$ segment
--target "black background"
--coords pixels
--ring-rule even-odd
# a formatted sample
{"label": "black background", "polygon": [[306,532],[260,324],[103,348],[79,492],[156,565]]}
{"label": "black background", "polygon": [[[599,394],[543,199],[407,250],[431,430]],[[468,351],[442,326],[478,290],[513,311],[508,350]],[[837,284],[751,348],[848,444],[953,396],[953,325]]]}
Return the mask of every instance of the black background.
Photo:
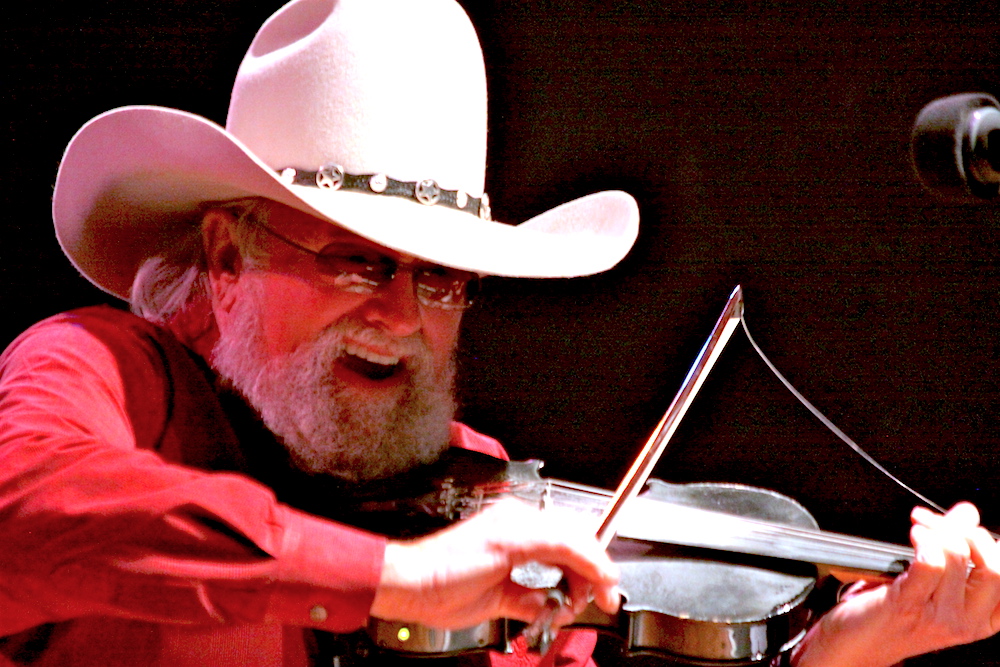
{"label": "black background", "polygon": [[[622,188],[637,196],[643,220],[638,244],[621,266],[595,278],[549,281],[495,280],[466,325],[461,392],[466,422],[505,441],[514,458],[543,458],[548,476],[613,488],[665,409],[734,285],[744,285],[750,330],[792,383],[897,475],[944,506],[966,498],[980,505],[987,525],[1000,528],[1000,435],[994,421],[1000,402],[997,380],[1000,204],[977,206],[944,203],[921,189],[908,162],[909,132],[918,110],[933,98],[965,90],[1000,94],[996,0],[809,2],[466,0],[486,50],[491,96],[489,190],[497,218],[518,222],[574,197],[601,189]],[[111,1],[22,3],[5,12],[7,155],[2,181],[6,215],[0,251],[1,344],[46,314],[109,299],[75,273],[58,248],[50,224],[51,189],[61,152],[75,130],[97,113],[124,104],[155,104],[185,109],[223,123],[234,73],[256,29],[281,3],[232,0],[178,0],[150,4]],[[802,501],[827,529],[905,542],[911,499],[836,440],[787,393],[737,332],[655,472],[663,479],[734,481],[777,489]],[[997,639],[918,660],[921,665],[993,665],[1000,648]]]}

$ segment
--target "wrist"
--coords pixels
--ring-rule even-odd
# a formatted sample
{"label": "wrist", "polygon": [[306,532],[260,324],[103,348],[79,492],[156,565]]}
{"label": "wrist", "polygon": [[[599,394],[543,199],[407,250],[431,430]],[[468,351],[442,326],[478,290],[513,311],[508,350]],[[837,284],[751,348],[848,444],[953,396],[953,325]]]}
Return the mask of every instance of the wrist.
{"label": "wrist", "polygon": [[892,648],[895,644],[886,633],[878,629],[878,624],[873,624],[863,627],[844,623],[837,615],[838,610],[834,609],[822,618],[810,629],[805,638],[791,652],[787,663],[793,667],[895,667],[902,664],[904,656],[894,654]]}
{"label": "wrist", "polygon": [[380,576],[371,607],[370,615],[385,620],[411,620],[405,619],[404,602],[406,598],[405,592],[407,579],[403,570],[407,561],[406,548],[402,543],[391,540],[386,543]]}

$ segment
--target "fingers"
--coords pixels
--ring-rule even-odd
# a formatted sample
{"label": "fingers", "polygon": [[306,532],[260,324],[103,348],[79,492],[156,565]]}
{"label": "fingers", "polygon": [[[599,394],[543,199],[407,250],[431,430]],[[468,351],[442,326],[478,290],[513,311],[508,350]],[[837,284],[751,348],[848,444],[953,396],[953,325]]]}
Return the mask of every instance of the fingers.
{"label": "fingers", "polygon": [[525,588],[508,580],[505,585],[501,614],[505,618],[531,623],[547,612],[548,596],[545,590]]}
{"label": "fingers", "polygon": [[921,507],[915,508],[910,515],[915,524],[911,530],[911,539],[916,548],[917,564],[915,575],[921,579],[921,585],[913,587],[926,597],[936,592],[939,600],[952,603],[956,602],[955,597],[964,588],[970,555],[970,548],[966,538],[967,532],[978,524],[978,513],[972,505],[962,503],[943,516]]}
{"label": "fingers", "polygon": [[535,561],[561,568],[566,574],[571,587],[570,596],[575,607],[581,612],[591,597],[601,608],[610,613],[617,610],[619,596],[616,587],[619,576],[619,569],[594,537],[592,526],[579,516],[565,512],[537,510],[516,501],[512,504],[502,503],[505,507],[497,507],[498,511],[508,512],[516,521],[518,526],[514,531],[513,539],[509,542],[498,535],[497,540],[501,548],[509,550],[513,566]]}
{"label": "fingers", "polygon": [[958,609],[964,607],[965,599],[965,589],[970,553],[968,542],[964,538],[963,533],[944,523],[933,529],[918,523],[911,530],[911,538],[916,548],[917,562],[913,570],[913,581],[911,585],[910,598],[916,603],[932,598],[939,607]]}
{"label": "fingers", "polygon": [[[563,570],[566,586],[566,604],[559,609],[552,620],[552,625],[557,628],[570,623],[587,607],[591,600],[606,613],[614,613],[618,609],[620,597],[617,586],[619,571],[595,538],[593,526],[580,515],[557,511],[543,511],[518,503],[502,503],[495,511],[507,514],[517,522],[514,544],[503,543],[503,548],[511,548],[512,565],[517,566],[534,560]],[[522,592],[516,599],[517,613],[529,613],[528,617],[520,616],[520,620],[532,622],[547,611],[544,599],[529,592]]]}
{"label": "fingers", "polygon": [[568,578],[570,605],[560,610],[555,623],[569,623],[586,605],[592,595],[599,607],[612,614],[618,607],[617,581],[618,569],[594,537],[593,528],[581,519],[539,511],[513,499],[496,505],[477,515],[439,532],[411,541],[390,541],[385,552],[381,579],[372,606],[372,614],[387,619],[422,623],[434,627],[462,627],[484,620],[504,617],[531,622],[546,610],[545,591],[517,585],[509,579],[513,568],[532,562],[559,567]]}
{"label": "fingers", "polygon": [[572,573],[568,573],[567,578],[570,588],[570,607],[574,615],[578,615],[584,611],[589,604],[593,603],[606,613],[613,614],[618,610],[620,603],[620,591],[616,585],[596,587],[589,582]]}
{"label": "fingers", "polygon": [[933,528],[945,524],[950,524],[957,527],[962,526],[969,528],[977,527],[980,520],[979,512],[975,506],[967,502],[960,502],[943,515],[934,512],[924,507],[915,507],[911,513],[911,518],[914,522]]}
{"label": "fingers", "polygon": [[527,513],[523,518],[521,539],[524,553],[531,552],[530,558],[571,569],[585,579],[595,584],[616,584],[619,575],[618,568],[610,559],[594,535],[592,526],[580,517],[570,512],[557,510],[541,511],[526,507]]}
{"label": "fingers", "polygon": [[967,584],[969,613],[975,618],[984,618],[984,625],[978,634],[984,637],[1000,632],[1000,541],[994,540],[984,528],[974,528],[968,537],[971,550],[970,558],[974,568],[969,574]]}
{"label": "fingers", "polygon": [[942,516],[923,508],[913,509],[911,537],[916,550],[916,558],[910,568],[892,583],[855,591],[820,620],[796,650],[796,664],[872,665],[897,663],[906,658],[988,637],[1000,631],[1000,546],[979,524],[979,512],[969,503],[960,503]]}
{"label": "fingers", "polygon": [[956,640],[971,641],[989,636],[1000,630],[1000,545],[978,524],[980,516],[975,507],[968,503],[960,503],[942,516],[922,508],[915,509],[911,516],[914,522],[911,537],[917,550],[917,560],[900,589],[902,599],[915,606],[922,604],[926,615],[934,617],[941,628],[949,631]]}

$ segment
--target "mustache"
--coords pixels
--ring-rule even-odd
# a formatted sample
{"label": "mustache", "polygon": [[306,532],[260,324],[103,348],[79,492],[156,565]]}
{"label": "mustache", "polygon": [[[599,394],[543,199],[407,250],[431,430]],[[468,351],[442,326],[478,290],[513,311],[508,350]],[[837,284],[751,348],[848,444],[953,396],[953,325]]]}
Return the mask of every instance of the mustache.
{"label": "mustache", "polygon": [[314,355],[314,362],[328,368],[339,359],[349,356],[348,347],[358,345],[372,348],[380,353],[400,359],[400,366],[412,371],[418,371],[432,367],[433,356],[430,348],[421,334],[417,332],[404,337],[396,336],[346,316],[326,327],[301,350],[309,349],[307,356]]}
{"label": "mustache", "polygon": [[381,330],[345,317],[327,327],[319,336],[317,340],[324,340],[344,346],[348,341],[377,348],[389,354],[405,358],[421,356],[430,354],[430,350],[422,336],[418,333],[411,334],[405,337],[398,337]]}

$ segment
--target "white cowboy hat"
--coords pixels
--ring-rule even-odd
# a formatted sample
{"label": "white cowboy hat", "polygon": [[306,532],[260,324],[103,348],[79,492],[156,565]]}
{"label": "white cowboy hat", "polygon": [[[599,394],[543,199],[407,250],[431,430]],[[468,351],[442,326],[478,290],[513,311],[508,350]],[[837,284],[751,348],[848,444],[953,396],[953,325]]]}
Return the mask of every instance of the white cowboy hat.
{"label": "white cowboy hat", "polygon": [[72,138],[61,164],[54,193],[53,214],[58,238],[67,256],[86,277],[107,292],[126,298],[140,262],[180,238],[205,202],[256,196],[275,200],[341,226],[385,246],[433,262],[486,274],[526,277],[571,277],[596,273],[614,266],[630,250],[638,231],[638,207],[626,192],[601,192],[569,202],[515,226],[491,220],[484,191],[486,152],[486,82],[481,50],[475,31],[461,7],[449,0],[294,0],[271,17],[258,32],[237,74],[225,129],[206,119],[174,109],[144,106],[117,108],[93,119]]}

